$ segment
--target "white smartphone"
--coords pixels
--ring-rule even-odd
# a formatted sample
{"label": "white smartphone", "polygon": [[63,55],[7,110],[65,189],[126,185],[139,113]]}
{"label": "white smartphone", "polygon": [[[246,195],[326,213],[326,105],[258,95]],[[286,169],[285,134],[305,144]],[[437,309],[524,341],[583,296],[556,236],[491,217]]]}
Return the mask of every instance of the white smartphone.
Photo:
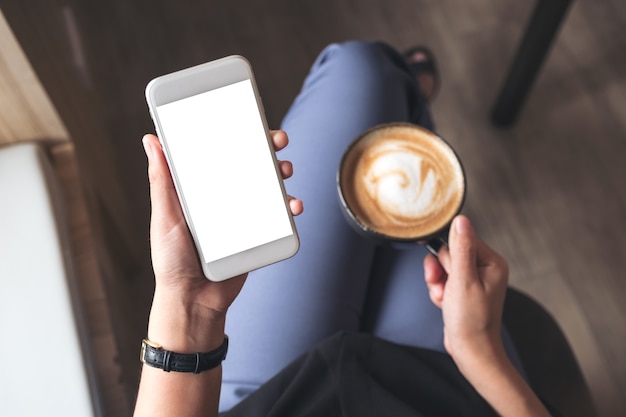
{"label": "white smartphone", "polygon": [[146,99],[173,178],[180,202],[206,277],[214,281],[221,281],[293,256],[298,251],[299,241],[260,98],[250,64],[242,56],[231,56],[155,78],[146,86]]}

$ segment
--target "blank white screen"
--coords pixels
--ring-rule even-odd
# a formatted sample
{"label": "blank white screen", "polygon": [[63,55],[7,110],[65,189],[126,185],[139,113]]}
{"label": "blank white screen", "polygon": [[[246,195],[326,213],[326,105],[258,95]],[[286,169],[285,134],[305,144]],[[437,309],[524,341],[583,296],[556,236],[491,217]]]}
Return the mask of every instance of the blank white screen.
{"label": "blank white screen", "polygon": [[168,150],[170,159],[179,181],[179,188],[187,207],[189,221],[195,231],[204,260],[208,263],[287,236],[291,234],[291,227],[271,155],[272,150],[267,142],[263,125],[250,80],[246,80],[157,107],[157,113]]}

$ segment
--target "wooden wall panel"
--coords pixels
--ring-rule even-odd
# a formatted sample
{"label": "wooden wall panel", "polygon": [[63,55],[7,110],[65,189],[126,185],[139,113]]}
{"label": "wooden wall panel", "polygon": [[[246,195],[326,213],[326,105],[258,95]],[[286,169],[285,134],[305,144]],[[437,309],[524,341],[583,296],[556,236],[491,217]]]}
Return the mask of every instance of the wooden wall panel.
{"label": "wooden wall panel", "polygon": [[64,125],[9,26],[1,9],[0,12],[0,146],[20,141],[29,141],[36,140],[53,141],[68,140],[68,133]]}

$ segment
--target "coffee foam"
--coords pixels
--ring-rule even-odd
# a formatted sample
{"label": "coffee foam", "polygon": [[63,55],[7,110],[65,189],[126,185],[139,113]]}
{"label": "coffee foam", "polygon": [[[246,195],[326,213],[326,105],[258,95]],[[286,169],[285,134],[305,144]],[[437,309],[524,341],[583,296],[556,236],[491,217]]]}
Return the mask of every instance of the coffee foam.
{"label": "coffee foam", "polygon": [[426,237],[444,228],[461,207],[464,194],[464,178],[462,169],[455,154],[440,138],[421,128],[409,125],[393,125],[371,131],[354,144],[344,159],[340,180],[344,200],[354,215],[366,228],[388,236],[404,239]]}

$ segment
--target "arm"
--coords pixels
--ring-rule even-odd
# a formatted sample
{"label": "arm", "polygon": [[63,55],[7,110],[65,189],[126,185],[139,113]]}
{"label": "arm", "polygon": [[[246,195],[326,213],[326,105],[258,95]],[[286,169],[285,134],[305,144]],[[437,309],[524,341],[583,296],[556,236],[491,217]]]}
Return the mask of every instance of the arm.
{"label": "arm", "polygon": [[460,371],[479,393],[494,409],[501,416],[550,416],[541,402],[514,367],[506,355],[501,336],[501,320],[508,279],[508,266],[505,260],[475,236],[469,220],[463,216],[458,216],[453,222],[450,232],[450,247],[441,251],[438,259],[430,255],[425,260],[425,275],[431,300],[442,309],[444,322],[444,341],[446,349],[457,365]]}
{"label": "arm", "polygon": [[[153,135],[146,135],[143,140],[149,163],[149,174],[152,209],[150,232],[152,260],[155,277],[155,291],[148,326],[148,339],[162,345],[163,349],[181,353],[209,352],[220,346],[224,339],[224,329],[227,310],[241,290],[246,278],[246,274],[221,282],[211,282],[204,277],[176,193],[158,138]],[[169,372],[143,365],[141,379],[134,416],[217,416],[221,381],[221,366],[198,374]],[[286,134],[280,131],[272,131],[272,137],[276,150],[284,148],[288,142]],[[301,200],[291,199],[290,204],[293,215],[301,213],[303,208]],[[280,165],[283,177],[288,178],[293,173],[290,162],[284,161]]]}

